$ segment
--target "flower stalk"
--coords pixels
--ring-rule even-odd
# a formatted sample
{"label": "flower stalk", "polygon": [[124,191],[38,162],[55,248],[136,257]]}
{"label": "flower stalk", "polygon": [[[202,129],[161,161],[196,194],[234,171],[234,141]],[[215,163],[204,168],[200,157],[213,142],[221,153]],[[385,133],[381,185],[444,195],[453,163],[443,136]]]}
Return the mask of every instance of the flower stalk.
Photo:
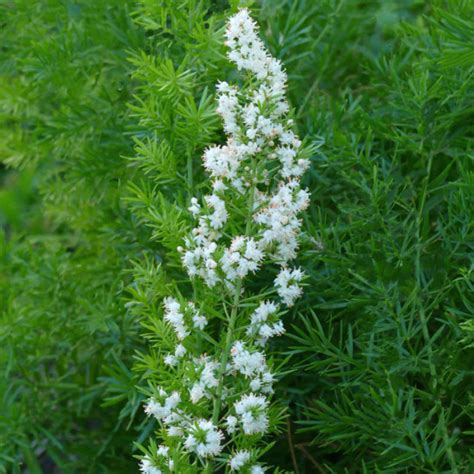
{"label": "flower stalk", "polygon": [[229,319],[224,351],[223,351],[219,373],[219,383],[214,401],[214,406],[212,419],[213,423],[217,424],[219,419],[225,378],[225,375],[232,344],[240,298],[241,282],[239,281],[236,287],[234,301],[232,307],[231,314]]}
{"label": "flower stalk", "polygon": [[[269,406],[275,375],[265,352],[269,339],[283,333],[282,308],[292,306],[301,293],[302,271],[289,265],[297,254],[301,223],[300,214],[308,206],[309,194],[300,185],[300,179],[309,164],[304,147],[293,131],[293,122],[285,117],[290,109],[285,99],[286,75],[280,63],[268,53],[258,35],[258,30],[247,9],[242,9],[228,21],[226,33],[229,58],[245,76],[242,88],[223,82],[218,85],[218,109],[228,138],[226,144],[213,146],[204,151],[203,164],[210,177],[212,191],[202,199],[191,197],[189,210],[197,222],[181,249],[183,265],[193,283],[193,301],[187,301],[181,293],[164,299],[163,319],[174,335],[174,349],[163,355],[161,363],[166,369],[161,386],[154,388],[145,410],[159,422],[162,443],[156,452],[152,450],[142,459],[141,470],[146,474],[160,474],[164,472],[212,472],[215,467],[230,472],[261,474],[266,470],[259,460],[262,442],[278,422],[278,417]],[[253,294],[246,283],[256,278],[263,265],[278,271],[272,288],[263,295]],[[207,314],[226,313],[224,327]],[[225,309],[230,302],[230,313]]]}

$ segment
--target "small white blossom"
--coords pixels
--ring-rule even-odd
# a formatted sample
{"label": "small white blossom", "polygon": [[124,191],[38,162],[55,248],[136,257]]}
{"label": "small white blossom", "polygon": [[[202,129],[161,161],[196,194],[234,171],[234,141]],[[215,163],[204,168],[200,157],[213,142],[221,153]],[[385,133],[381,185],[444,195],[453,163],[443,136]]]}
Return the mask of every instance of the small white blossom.
{"label": "small white blossom", "polygon": [[[219,184],[223,178],[230,180],[234,179],[236,177],[239,166],[244,156],[242,148],[235,146],[232,141],[229,145],[223,146],[214,146],[206,150],[203,158],[204,166],[209,173],[215,178],[219,178]],[[216,191],[222,188],[221,183],[218,187],[213,189]]]}
{"label": "small white blossom", "polygon": [[251,453],[247,450],[241,450],[236,453],[229,461],[229,465],[231,470],[234,471],[238,471],[248,463],[251,457]]}
{"label": "small white blossom", "polygon": [[302,288],[298,284],[303,279],[304,273],[299,269],[295,269],[291,271],[285,268],[283,268],[278,275],[275,280],[275,285],[277,289],[278,294],[282,299],[287,306],[292,306],[297,298],[301,296],[302,292]]}
{"label": "small white blossom", "polygon": [[216,456],[221,452],[222,448],[221,442],[224,436],[222,432],[217,429],[211,421],[200,419],[190,428],[189,433],[184,443],[185,448],[188,450],[194,451],[199,457],[204,458]]}
{"label": "small white blossom", "polygon": [[209,207],[213,209],[213,213],[209,214],[209,224],[213,230],[220,230],[227,221],[228,217],[228,213],[226,209],[225,201],[215,194],[205,197],[206,202]]}
{"label": "small white blossom", "polygon": [[260,263],[264,256],[263,252],[258,247],[257,243],[253,239],[246,237],[239,236],[234,238],[230,247],[224,251],[224,254],[220,260],[223,272],[226,274],[226,279],[232,282],[238,279],[242,279],[250,272],[255,272],[258,268]]}
{"label": "small white blossom", "polygon": [[182,344],[178,344],[176,347],[175,352],[175,356],[176,358],[180,358],[182,357],[186,354],[186,350],[184,346]]}
{"label": "small white blossom", "polygon": [[153,465],[153,463],[149,456],[145,456],[141,461],[140,464],[140,472],[144,474],[162,474],[162,471]]}
{"label": "small white blossom", "polygon": [[235,63],[239,69],[245,69],[254,73],[259,80],[269,79],[274,86],[278,87],[279,82],[284,83],[286,80],[286,76],[282,69],[280,62],[268,55],[262,41],[257,34],[257,26],[250,16],[247,9],[241,9],[238,13],[229,19],[226,32],[227,44],[230,49],[229,55],[229,59]]}
{"label": "small white blossom", "polygon": [[296,216],[308,206],[309,202],[309,194],[304,190],[299,189],[299,183],[295,180],[293,180],[280,186],[277,193],[270,198],[268,205],[258,212],[254,218],[257,223],[265,227],[262,237],[263,244],[268,247],[275,246],[274,256],[281,264],[285,264],[296,256],[296,250],[298,246],[297,236],[300,232],[301,222]]}
{"label": "small white blossom", "polygon": [[167,297],[164,301],[165,310],[164,319],[171,324],[175,331],[176,335],[179,340],[183,340],[189,333],[186,326],[184,322],[184,316],[181,310],[181,306],[178,301],[171,297]]}
{"label": "small white blossom", "polygon": [[167,430],[168,435],[172,437],[182,437],[184,433],[182,427],[178,426],[169,426]]}
{"label": "small white blossom", "polygon": [[232,364],[232,368],[246,376],[250,376],[263,371],[267,368],[264,354],[258,351],[252,352],[248,351],[242,341],[236,341],[231,350]]}
{"label": "small white blossom", "polygon": [[191,402],[194,404],[198,403],[205,395],[205,388],[199,383],[195,383],[189,391],[190,395]]}
{"label": "small white blossom", "polygon": [[176,366],[178,364],[178,360],[175,356],[171,354],[167,354],[164,358],[164,363],[169,366],[172,367]]}
{"label": "small white blossom", "polygon": [[204,397],[210,398],[210,389],[217,387],[218,381],[216,374],[219,367],[219,364],[208,357],[203,357],[195,360],[195,371],[200,373],[199,376],[199,380],[194,383],[189,392],[192,403],[195,404]]}
{"label": "small white blossom", "polygon": [[267,412],[268,402],[263,396],[257,396],[252,393],[252,394],[242,396],[240,400],[234,404],[235,412],[239,417],[245,434],[262,434],[266,432],[269,424]]}
{"label": "small white blossom", "polygon": [[191,200],[191,205],[188,209],[191,213],[193,216],[197,216],[200,212],[201,208],[198,202],[197,198],[193,197]]}
{"label": "small white blossom", "polygon": [[233,134],[237,133],[239,129],[237,122],[238,96],[237,98],[238,90],[235,86],[231,86],[225,82],[218,83],[217,89],[219,93],[217,113],[220,114],[224,122],[224,129],[226,133]]}
{"label": "small white blossom", "polygon": [[145,412],[148,416],[153,415],[156,419],[161,420],[169,416],[175,408],[176,408],[180,401],[180,394],[175,391],[168,397],[164,398],[164,400],[160,402],[154,398],[150,398],[147,403],[145,407]]}
{"label": "small white blossom", "polygon": [[201,315],[199,312],[195,312],[195,313],[192,318],[194,327],[199,329],[203,330],[207,324],[207,320],[205,316]]}
{"label": "small white blossom", "polygon": [[229,415],[226,419],[226,430],[229,434],[233,434],[235,432],[237,423],[238,422],[237,418],[231,415]]}
{"label": "small white blossom", "polygon": [[251,320],[246,332],[248,336],[256,337],[256,343],[262,346],[264,346],[269,338],[282,335],[285,331],[283,324],[280,320],[278,320],[276,315],[278,307],[274,302],[262,301],[260,304],[251,316]]}
{"label": "small white blossom", "polygon": [[160,445],[158,448],[157,453],[159,456],[168,457],[169,452],[169,448],[168,446]]}

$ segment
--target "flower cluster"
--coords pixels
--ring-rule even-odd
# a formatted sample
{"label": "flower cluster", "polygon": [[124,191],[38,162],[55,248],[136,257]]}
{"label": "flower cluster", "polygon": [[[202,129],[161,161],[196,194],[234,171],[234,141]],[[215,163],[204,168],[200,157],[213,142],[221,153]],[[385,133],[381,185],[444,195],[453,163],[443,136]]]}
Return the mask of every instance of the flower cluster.
{"label": "flower cluster", "polygon": [[[309,164],[302,151],[303,145],[293,131],[293,122],[285,117],[290,108],[285,98],[286,75],[280,62],[268,53],[258,35],[258,29],[245,8],[229,19],[226,32],[229,59],[251,78],[243,89],[224,82],[217,86],[218,104],[217,111],[223,121],[228,140],[224,146],[213,146],[204,151],[203,164],[210,177],[212,191],[201,199],[191,198],[189,211],[197,223],[180,250],[183,264],[193,285],[194,298],[207,315],[220,314],[225,323],[218,328],[191,303],[181,298],[165,297],[163,317],[175,342],[172,352],[161,354],[169,373],[162,383],[167,389],[156,387],[144,410],[159,422],[164,445],[141,460],[142,473],[181,472],[175,464],[185,452],[188,472],[199,472],[188,466],[200,466],[207,472],[212,472],[214,463],[225,462],[229,471],[261,474],[265,470],[258,462],[257,443],[272,427],[270,400],[275,379],[265,348],[270,338],[283,334],[282,314],[302,293],[303,271],[289,266],[297,253],[301,222],[300,216],[309,204],[309,195],[300,185],[300,179]],[[266,293],[266,299],[249,295],[244,282],[266,265],[277,269],[273,290]],[[197,285],[197,279],[203,279],[204,285]],[[212,307],[206,307],[206,301],[212,301]],[[206,292],[213,297],[206,299]]]}
{"label": "flower cluster", "polygon": [[[221,281],[231,288],[236,280],[256,271],[266,255],[279,263],[284,272],[290,260],[295,259],[301,225],[299,215],[309,205],[309,193],[300,187],[299,179],[309,165],[308,159],[299,158],[299,150],[302,144],[291,129],[293,122],[282,118],[289,108],[285,98],[286,76],[279,61],[269,55],[257,34],[256,26],[246,10],[242,10],[229,20],[227,31],[227,44],[230,49],[229,57],[239,68],[254,74],[257,84],[250,90],[239,91],[236,87],[223,82],[218,85],[219,106],[217,110],[223,119],[228,138],[226,146],[212,146],[204,152],[204,166],[211,176],[213,193],[205,198],[206,208],[202,209],[193,197],[191,210],[198,219],[198,226],[194,228],[192,235],[186,242],[186,250],[183,256],[183,263],[191,277],[200,275],[211,288]],[[252,196],[252,215],[247,217],[255,223],[254,236],[236,235],[228,248],[222,241],[226,237],[223,231],[229,217],[229,195]],[[282,296],[284,303],[291,305],[292,299]]]}
{"label": "flower cluster", "polygon": [[247,336],[254,338],[256,345],[265,346],[269,338],[282,335],[285,331],[282,321],[278,317],[278,306],[272,302],[264,301],[255,309],[250,318],[250,322],[246,332]]}

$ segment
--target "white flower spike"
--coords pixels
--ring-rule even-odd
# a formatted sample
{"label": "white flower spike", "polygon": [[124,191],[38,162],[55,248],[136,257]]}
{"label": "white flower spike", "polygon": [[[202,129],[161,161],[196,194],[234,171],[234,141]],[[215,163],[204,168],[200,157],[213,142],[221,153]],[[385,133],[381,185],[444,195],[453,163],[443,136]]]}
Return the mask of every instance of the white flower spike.
{"label": "white flower spike", "polygon": [[[160,428],[159,435],[163,440],[156,455],[143,457],[140,468],[144,474],[179,472],[214,472],[215,462],[225,462],[231,472],[262,474],[265,470],[258,462],[258,444],[274,425],[270,403],[275,378],[266,349],[269,340],[284,333],[284,326],[280,318],[286,307],[291,307],[302,294],[301,284],[304,274],[299,268],[290,269],[290,262],[296,257],[302,222],[301,214],[309,204],[309,193],[301,187],[300,180],[309,163],[302,153],[303,145],[293,130],[293,122],[286,117],[289,107],[285,97],[287,76],[280,62],[269,54],[258,34],[258,28],[247,9],[242,9],[227,22],[226,37],[228,57],[248,79],[242,89],[223,81],[217,85],[217,113],[221,116],[227,139],[225,144],[212,146],[203,152],[203,165],[210,178],[210,193],[200,198],[191,197],[188,210],[196,223],[179,251],[193,288],[193,301],[185,303],[182,297],[166,297],[163,302],[163,323],[169,327],[174,349],[160,354],[166,375],[145,408],[145,412],[157,420]],[[276,269],[273,289],[260,298],[245,284],[265,267]]]}

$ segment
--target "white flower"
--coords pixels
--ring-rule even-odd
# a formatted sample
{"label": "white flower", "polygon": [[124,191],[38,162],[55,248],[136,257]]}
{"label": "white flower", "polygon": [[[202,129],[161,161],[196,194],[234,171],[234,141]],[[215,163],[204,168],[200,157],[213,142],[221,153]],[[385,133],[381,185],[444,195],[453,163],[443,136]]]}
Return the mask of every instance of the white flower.
{"label": "white flower", "polygon": [[275,285],[277,289],[278,294],[282,299],[287,306],[292,306],[295,300],[301,296],[302,292],[302,288],[298,284],[303,279],[304,273],[299,269],[295,269],[291,271],[285,268],[283,268],[279,273],[275,280]]}
{"label": "white flower", "polygon": [[176,358],[180,358],[182,357],[186,354],[186,350],[184,346],[182,344],[178,344],[176,347],[175,352],[175,356]]}
{"label": "white flower", "polygon": [[269,371],[265,371],[263,370],[254,377],[250,383],[250,388],[255,392],[259,391],[263,393],[269,394],[273,393],[273,388],[274,376]]}
{"label": "white flower", "polygon": [[204,367],[201,374],[201,380],[203,384],[207,387],[217,387],[218,381],[215,375],[216,372],[219,368],[219,363],[215,361],[210,360],[207,357],[205,361]]}
{"label": "white flower", "polygon": [[[221,183],[220,179],[225,178],[231,180],[235,178],[242,159],[244,158],[243,150],[237,146],[231,141],[229,144],[221,147],[219,146],[214,146],[206,150],[203,157],[204,166],[213,178],[220,178],[218,182]],[[213,190],[217,191],[222,187],[219,185]]]}
{"label": "white flower", "polygon": [[250,474],[264,474],[265,470],[259,465],[252,465],[250,469]]}
{"label": "white flower", "polygon": [[218,381],[216,374],[219,368],[219,363],[208,357],[203,356],[194,360],[194,371],[199,374],[199,379],[195,381],[189,392],[191,400],[193,404],[197,403],[201,398],[205,397],[209,398],[211,395],[209,390],[218,386]]}
{"label": "white flower", "polygon": [[162,471],[153,465],[153,463],[149,456],[146,456],[141,460],[140,465],[140,471],[144,474],[162,474]]}
{"label": "white flower", "polygon": [[261,381],[259,378],[255,378],[257,379],[253,379],[250,383],[251,390],[255,392],[260,390],[261,386]]}
{"label": "white flower", "polygon": [[217,244],[209,240],[212,233],[204,217],[201,217],[199,226],[193,230],[194,236],[193,240],[189,239],[185,242],[188,247],[196,247],[192,250],[187,250],[182,257],[182,262],[190,277],[199,276],[205,280],[209,287],[213,287],[220,281],[214,267],[210,262],[215,262],[214,253],[217,249]]}
{"label": "white flower", "polygon": [[229,415],[226,419],[226,430],[229,434],[233,434],[235,432],[237,423],[238,422],[237,418],[231,415]]}
{"label": "white flower", "polygon": [[232,471],[238,471],[248,463],[251,457],[251,453],[249,451],[245,450],[239,450],[229,461],[229,465]]}
{"label": "white flower", "polygon": [[164,363],[167,365],[172,367],[177,365],[178,364],[178,360],[175,356],[171,354],[167,354],[164,358]]}
{"label": "white flower", "polygon": [[285,331],[282,321],[278,321],[272,325],[266,324],[261,325],[258,331],[258,333],[261,337],[260,341],[259,341],[261,345],[264,345],[267,340],[272,337],[282,335]]}
{"label": "white flower", "polygon": [[175,391],[170,396],[165,398],[162,402],[157,401],[156,398],[150,398],[147,403],[145,407],[145,412],[148,416],[152,415],[160,421],[165,418],[171,415],[172,411],[176,408],[180,401],[180,394]]}
{"label": "white flower", "polygon": [[195,329],[196,328],[203,330],[207,324],[207,320],[205,316],[201,315],[199,312],[195,312],[195,313],[192,318]]}
{"label": "white flower", "polygon": [[190,398],[192,403],[195,404],[201,399],[205,396],[205,388],[199,383],[195,383],[190,390]]}
{"label": "white flower", "polygon": [[241,9],[239,12],[229,19],[226,32],[227,44],[231,50],[228,55],[230,60],[237,64],[238,69],[246,69],[254,73],[258,79],[269,79],[271,84],[277,85],[286,81],[286,76],[281,67],[279,61],[269,56],[264,47],[263,43],[257,34],[257,26],[250,16],[247,9]]}
{"label": "white flower", "polygon": [[212,185],[214,192],[222,192],[227,190],[228,188],[224,183],[222,180],[216,179],[212,184]]}
{"label": "white flower", "polygon": [[262,301],[254,312],[251,317],[251,323],[254,324],[267,321],[269,316],[276,313],[279,307],[274,303],[269,301]]}
{"label": "white flower", "polygon": [[298,181],[293,180],[286,183],[280,183],[278,192],[271,197],[267,205],[255,215],[254,219],[258,224],[262,225],[266,228],[263,232],[262,237],[263,244],[268,247],[276,246],[274,253],[274,258],[282,264],[284,264],[295,257],[298,244],[297,237],[300,232],[301,222],[296,216],[308,206],[309,202],[309,195],[305,190],[301,190]]}
{"label": "white flower", "polygon": [[168,457],[169,451],[169,447],[167,446],[161,445],[158,447],[157,454],[160,456]]}
{"label": "white flower", "polygon": [[[282,165],[281,174],[283,178],[299,177],[303,175],[306,170],[309,166],[309,161],[306,159],[302,159],[298,158],[298,148],[300,145],[299,141],[295,143],[299,146],[295,146],[294,140],[290,145],[283,146],[277,148],[275,152]],[[280,140],[284,141],[284,135],[282,135]]]}
{"label": "white flower", "polygon": [[[256,343],[262,346],[264,346],[269,338],[282,335],[285,331],[282,322],[276,319],[276,314],[278,307],[274,302],[262,301],[260,304],[251,316],[251,320],[246,332],[247,336],[257,336]],[[272,318],[272,322],[268,321]]]}
{"label": "white flower", "polygon": [[232,368],[246,376],[251,376],[267,369],[265,357],[263,353],[257,351],[253,352],[248,351],[242,341],[236,341],[231,350],[232,364]]}
{"label": "white flower", "polygon": [[224,122],[224,130],[229,134],[234,134],[238,132],[239,128],[237,124],[237,119],[238,97],[237,98],[238,90],[235,86],[230,86],[227,82],[222,82],[217,85],[218,94],[218,104],[217,113],[220,114]]}
{"label": "white flower", "polygon": [[230,247],[224,251],[224,254],[220,260],[221,265],[227,279],[232,282],[238,279],[242,279],[250,272],[254,272],[258,269],[260,261],[262,260],[264,256],[263,252],[259,249],[257,244],[254,239],[248,237],[238,236],[233,239]]}
{"label": "white flower", "polygon": [[268,403],[264,396],[257,396],[252,393],[248,395],[243,395],[241,399],[233,405],[237,415],[239,415],[243,428],[244,434],[262,434],[266,432],[269,423],[266,411]]}
{"label": "white flower", "polygon": [[171,324],[175,331],[176,335],[179,340],[183,340],[189,333],[184,322],[184,316],[181,310],[181,306],[178,301],[171,297],[164,298],[164,304],[165,310],[164,319]]}
{"label": "white flower", "polygon": [[179,426],[169,426],[167,430],[168,435],[172,437],[182,437],[184,433],[182,428]]}
{"label": "white flower", "polygon": [[203,458],[217,456],[222,450],[221,442],[224,436],[222,432],[218,430],[212,422],[202,419],[199,420],[190,428],[189,433],[184,443],[184,445],[187,450],[194,451],[199,457]]}
{"label": "white flower", "polygon": [[221,229],[228,219],[228,215],[225,204],[225,201],[215,194],[210,195],[205,197],[206,202],[209,207],[213,209],[214,212],[209,216],[209,223],[212,229],[217,230]]}
{"label": "white flower", "polygon": [[191,200],[191,205],[188,209],[191,213],[193,216],[197,216],[200,212],[201,208],[198,202],[197,198],[193,197]]}

